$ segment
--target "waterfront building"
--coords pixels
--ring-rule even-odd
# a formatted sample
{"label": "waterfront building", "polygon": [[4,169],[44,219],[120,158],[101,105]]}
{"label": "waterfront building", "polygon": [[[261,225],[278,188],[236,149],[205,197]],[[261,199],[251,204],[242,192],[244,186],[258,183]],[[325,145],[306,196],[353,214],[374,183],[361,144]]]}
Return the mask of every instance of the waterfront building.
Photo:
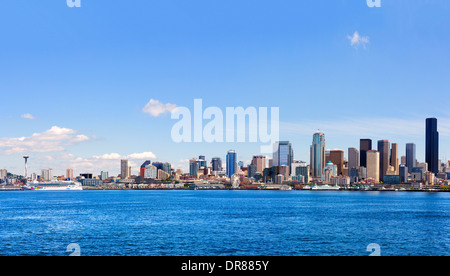
{"label": "waterfront building", "polygon": [[165,172],[170,175],[172,170],[171,165],[171,164],[167,162],[163,164],[163,169],[161,169]]}
{"label": "waterfront building", "polygon": [[337,175],[337,170],[338,172],[337,166],[330,161],[329,160],[323,170],[322,179],[324,183],[330,183],[331,176],[332,177],[338,176]]}
{"label": "waterfront building", "polygon": [[404,183],[408,182],[408,167],[407,167],[404,165],[400,165],[399,170],[400,183]]}
{"label": "waterfront building", "polygon": [[436,175],[439,171],[439,133],[437,129],[437,118],[426,118],[426,151],[425,158],[428,165],[428,170]]}
{"label": "waterfront building", "polygon": [[293,162],[293,150],[291,145],[289,141],[279,141],[274,144],[273,159],[273,166],[286,166],[290,167]]}
{"label": "waterfront building", "polygon": [[154,166],[150,164],[145,166],[145,173],[144,178],[156,179],[158,175],[158,169]]}
{"label": "waterfront building", "polygon": [[66,170],[66,178],[72,180],[74,178],[73,174],[73,170],[74,169],[70,168]]}
{"label": "waterfront building", "polygon": [[321,179],[323,174],[323,170],[325,166],[325,159],[326,161],[325,152],[325,136],[321,131],[317,132],[313,135],[313,141],[310,150],[310,162],[311,176],[314,178],[319,178]]}
{"label": "waterfront building", "polygon": [[380,158],[379,163],[380,161],[379,170],[380,170],[379,175],[380,179],[378,180],[383,181],[384,177],[387,173],[389,168],[390,162],[390,144],[389,140],[379,140],[378,143],[378,150]]}
{"label": "waterfront building", "polygon": [[359,167],[359,152],[356,148],[352,147],[348,149],[348,168],[349,170],[354,169],[358,169]]}
{"label": "waterfront building", "polygon": [[373,150],[369,150],[366,154],[367,168],[367,179],[373,179],[377,181],[381,180],[380,179],[380,153],[377,151]]}
{"label": "waterfront building", "polygon": [[165,180],[169,178],[170,178],[170,174],[169,174],[163,170],[159,169],[158,170],[158,177],[156,177],[160,180]]}
{"label": "waterfront building", "polygon": [[360,142],[360,166],[368,168],[367,167],[367,151],[372,150],[372,140],[370,139],[361,139]]}
{"label": "waterfront building", "polygon": [[424,167],[416,167],[412,168],[411,176],[412,180],[418,182],[416,181],[421,181],[423,180],[424,172],[425,172],[423,168]]}
{"label": "waterfront building", "polygon": [[195,178],[199,177],[198,176],[199,168],[199,164],[195,158],[193,158],[189,160],[189,175]]}
{"label": "waterfront building", "polygon": [[7,178],[7,170],[5,169],[1,169],[0,172],[0,180],[3,180]]}
{"label": "waterfront building", "polygon": [[146,166],[151,164],[151,161],[149,160],[147,160],[141,165],[140,170],[140,175],[141,177],[145,177],[145,168]]}
{"label": "waterfront building", "polygon": [[296,177],[301,176],[303,176],[303,181],[304,183],[308,183],[309,181],[310,171],[310,167],[304,162],[300,162],[300,165],[295,168],[295,175]]}
{"label": "waterfront building", "polygon": [[266,167],[266,156],[260,155],[254,155],[252,159],[252,160],[251,164],[256,165],[256,171],[262,173],[263,171]]}
{"label": "waterfront building", "polygon": [[383,183],[385,184],[396,185],[394,184],[399,184],[401,183],[400,176],[398,175],[385,175],[383,179]]}
{"label": "waterfront building", "polygon": [[416,161],[416,145],[413,143],[407,143],[406,146],[406,167],[408,167],[408,172],[411,173],[413,168],[417,166]]}
{"label": "waterfront building", "polygon": [[235,150],[229,150],[226,157],[226,174],[230,179],[232,175],[236,174],[238,170],[237,165],[237,155]]}
{"label": "waterfront building", "polygon": [[121,179],[126,179],[130,177],[130,172],[129,161],[125,159],[121,160]]}
{"label": "waterfront building", "polygon": [[46,181],[51,181],[53,178],[53,171],[50,167],[50,169],[42,169],[41,174],[41,179],[42,179]]}
{"label": "waterfront building", "polygon": [[[101,171],[100,178],[102,181],[108,179],[109,177],[109,173],[104,171]],[[144,170],[144,175],[142,175],[143,178],[145,175],[145,167]]]}

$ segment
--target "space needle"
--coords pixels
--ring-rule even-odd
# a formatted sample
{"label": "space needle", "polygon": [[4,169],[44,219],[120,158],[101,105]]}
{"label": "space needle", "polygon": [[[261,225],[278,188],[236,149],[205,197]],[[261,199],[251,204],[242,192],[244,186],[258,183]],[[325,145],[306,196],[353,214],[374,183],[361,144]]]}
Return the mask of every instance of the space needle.
{"label": "space needle", "polygon": [[25,160],[25,179],[27,179],[28,173],[27,163],[28,161],[29,156],[27,155],[23,156],[23,157]]}

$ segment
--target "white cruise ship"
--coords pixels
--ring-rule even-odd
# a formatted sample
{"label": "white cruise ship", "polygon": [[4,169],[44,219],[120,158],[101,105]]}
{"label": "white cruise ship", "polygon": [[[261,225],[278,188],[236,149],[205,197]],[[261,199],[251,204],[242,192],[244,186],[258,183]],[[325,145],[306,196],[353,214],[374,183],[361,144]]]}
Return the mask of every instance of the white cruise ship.
{"label": "white cruise ship", "polygon": [[82,184],[78,182],[70,181],[65,181],[43,182],[38,182],[34,181],[36,182],[31,182],[24,186],[23,189],[26,190],[47,191],[65,191],[82,190]]}
{"label": "white cruise ship", "polygon": [[330,191],[335,191],[340,190],[340,187],[337,185],[334,186],[330,185],[317,185],[317,184],[313,186],[312,185],[311,190],[315,190]]}

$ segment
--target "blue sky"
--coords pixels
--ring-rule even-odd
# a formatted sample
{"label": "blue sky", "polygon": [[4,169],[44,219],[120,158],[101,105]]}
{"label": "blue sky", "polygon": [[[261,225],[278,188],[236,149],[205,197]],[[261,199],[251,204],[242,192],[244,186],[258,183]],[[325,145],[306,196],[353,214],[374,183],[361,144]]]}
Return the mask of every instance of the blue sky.
{"label": "blue sky", "polygon": [[[326,134],[327,148],[358,147],[360,138],[387,139],[400,144],[400,154],[404,154],[404,143],[416,142],[418,159],[424,160],[424,126],[426,117],[438,117],[441,136],[441,158],[450,158],[449,146],[450,124],[448,105],[450,65],[450,5],[449,1],[401,0],[392,1],[382,0],[382,8],[368,8],[365,0],[315,1],[232,0],[222,1],[140,0],[126,1],[82,0],[82,8],[68,8],[64,0],[43,1],[5,0],[0,11],[1,40],[0,47],[0,81],[2,134],[0,140],[0,167],[22,174],[22,154],[30,154],[30,170],[37,172],[46,167],[54,168],[57,174],[62,174],[66,167],[74,167],[76,174],[87,171],[99,174],[102,169],[117,174],[121,163],[115,159],[132,156],[133,171],[145,158],[171,162],[177,167],[186,167],[186,159],[200,155],[225,157],[227,149],[236,149],[239,160],[247,162],[253,154],[259,154],[259,143],[177,144],[171,140],[171,128],[175,122],[168,113],[154,117],[141,110],[151,100],[192,108],[194,99],[203,99],[204,106],[280,107],[280,138],[293,142],[295,159],[309,161],[309,147],[314,132],[319,128]],[[31,146],[21,147],[20,137],[28,137]],[[362,43],[351,45],[356,31]]]}

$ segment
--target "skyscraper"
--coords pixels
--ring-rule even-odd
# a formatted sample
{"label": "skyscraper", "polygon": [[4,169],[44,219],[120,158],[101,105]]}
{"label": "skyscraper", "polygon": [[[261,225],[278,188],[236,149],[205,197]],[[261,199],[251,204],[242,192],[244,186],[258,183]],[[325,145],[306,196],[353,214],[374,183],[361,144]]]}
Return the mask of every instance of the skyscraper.
{"label": "skyscraper", "polygon": [[390,162],[390,144],[389,140],[379,140],[378,143],[378,150],[380,157],[379,176],[381,181],[383,180],[389,168]]}
{"label": "skyscraper", "polygon": [[372,150],[372,140],[370,139],[361,139],[360,142],[360,166],[363,167],[367,167],[367,151]]}
{"label": "skyscraper", "polygon": [[263,171],[266,167],[266,156],[260,155],[254,155],[251,164],[256,165],[256,172],[258,172],[262,173]]}
{"label": "skyscraper", "polygon": [[233,150],[229,150],[226,157],[226,172],[227,176],[231,178],[231,176],[237,173],[237,155],[235,151]]}
{"label": "skyscraper", "polygon": [[128,160],[121,160],[121,179],[126,179],[130,176],[129,173],[129,169]]}
{"label": "skyscraper", "polygon": [[279,141],[274,144],[273,159],[273,166],[286,166],[290,167],[293,161],[293,152],[292,147],[289,141]]}
{"label": "skyscraper", "polygon": [[394,170],[394,174],[397,175],[399,174],[399,165],[398,148],[398,144],[396,143],[392,143],[391,153],[390,160],[390,165],[392,166]]}
{"label": "skyscraper", "polygon": [[325,166],[325,136],[321,131],[317,132],[313,135],[313,141],[310,150],[310,164],[311,174],[313,178],[322,178],[323,170]]}
{"label": "skyscraper", "polygon": [[406,166],[408,169],[408,173],[411,173],[413,168],[417,166],[416,161],[416,145],[413,143],[409,143],[407,144],[406,145]]}
{"label": "skyscraper", "polygon": [[377,151],[373,150],[369,150],[366,155],[367,159],[366,158],[367,164],[367,168],[366,172],[367,174],[367,178],[369,178],[373,179],[377,181],[380,179],[380,153]]}
{"label": "skyscraper", "polygon": [[437,129],[437,118],[426,118],[426,153],[425,155],[426,163],[428,163],[428,170],[436,174],[439,172],[439,133]]}
{"label": "skyscraper", "polygon": [[213,157],[211,163],[213,173],[214,172],[222,171],[222,162],[221,158],[217,157]]}
{"label": "skyscraper", "polygon": [[74,169],[70,168],[66,170],[66,177],[67,179],[71,179],[71,181],[74,177],[73,176],[73,170]]}
{"label": "skyscraper", "polygon": [[330,161],[336,166],[337,170],[337,175],[343,175],[344,167],[344,150],[330,150]]}
{"label": "skyscraper", "polygon": [[352,169],[358,169],[359,167],[359,153],[357,149],[353,147],[348,149],[348,165],[349,171]]}
{"label": "skyscraper", "polygon": [[189,172],[190,176],[192,176],[196,178],[198,176],[199,164],[195,158],[193,158],[189,160]]}

